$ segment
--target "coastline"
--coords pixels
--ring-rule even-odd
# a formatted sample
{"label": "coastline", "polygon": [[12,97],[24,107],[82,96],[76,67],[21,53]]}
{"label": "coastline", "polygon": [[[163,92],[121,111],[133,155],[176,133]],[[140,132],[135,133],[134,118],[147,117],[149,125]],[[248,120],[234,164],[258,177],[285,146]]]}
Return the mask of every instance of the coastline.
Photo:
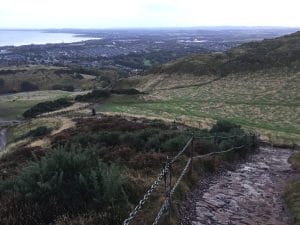
{"label": "coastline", "polygon": [[[64,31],[57,32],[49,30],[0,30],[0,48],[13,47],[18,47],[34,45],[60,44],[66,44],[79,43],[87,41],[96,40],[101,40],[101,37],[95,37],[92,35],[81,33],[76,33]],[[18,38],[22,36],[22,39]]]}

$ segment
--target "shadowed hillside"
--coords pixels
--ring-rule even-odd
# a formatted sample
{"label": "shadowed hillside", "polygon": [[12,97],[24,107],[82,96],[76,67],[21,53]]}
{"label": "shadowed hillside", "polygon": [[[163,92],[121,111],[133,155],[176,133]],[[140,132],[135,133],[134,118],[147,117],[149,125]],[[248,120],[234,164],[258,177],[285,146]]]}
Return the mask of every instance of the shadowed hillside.
{"label": "shadowed hillside", "polygon": [[224,75],[232,73],[250,72],[277,67],[278,68],[287,67],[292,70],[300,70],[300,32],[296,32],[296,33],[278,38],[265,40],[260,42],[253,42],[247,43],[223,53],[205,54],[197,55],[169,63],[153,69],[150,73],[159,74],[186,73],[198,75],[216,74],[220,75]]}

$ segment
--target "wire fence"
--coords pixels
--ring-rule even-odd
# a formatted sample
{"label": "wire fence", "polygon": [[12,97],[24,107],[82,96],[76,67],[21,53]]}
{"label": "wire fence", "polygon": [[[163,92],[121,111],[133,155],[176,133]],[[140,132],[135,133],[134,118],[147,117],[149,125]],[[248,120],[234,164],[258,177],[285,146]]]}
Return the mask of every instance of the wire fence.
{"label": "wire fence", "polygon": [[[137,214],[141,211],[144,204],[149,200],[152,193],[157,189],[164,178],[165,182],[165,198],[152,224],[153,225],[157,225],[161,220],[163,216],[167,214],[170,210],[172,202],[172,197],[176,191],[177,188],[182,181],[184,177],[187,173],[192,167],[193,159],[196,159],[210,157],[216,155],[225,154],[236,150],[240,150],[246,147],[245,145],[237,146],[223,151],[213,152],[206,154],[202,155],[194,156],[193,152],[194,150],[194,140],[202,138],[198,136],[192,136],[187,142],[181,151],[172,158],[168,160],[168,161],[154,182],[151,186],[147,191],[143,197],[129,215],[127,219],[124,220],[123,225],[129,225],[136,218]],[[172,187],[172,167],[175,162],[179,160],[179,157],[183,155],[188,149],[190,151],[189,158],[174,185]],[[253,133],[242,135],[224,136],[219,136],[219,138],[233,138],[233,139],[246,137],[247,136],[254,140],[257,136]],[[209,138],[215,138],[216,136],[214,135]],[[169,181],[167,181],[167,176],[169,176]]]}

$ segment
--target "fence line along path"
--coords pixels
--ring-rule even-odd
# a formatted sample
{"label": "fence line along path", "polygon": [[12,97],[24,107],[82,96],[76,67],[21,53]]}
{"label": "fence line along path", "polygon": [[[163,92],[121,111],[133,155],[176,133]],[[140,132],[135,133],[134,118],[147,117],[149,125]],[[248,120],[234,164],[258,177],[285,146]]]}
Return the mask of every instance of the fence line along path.
{"label": "fence line along path", "polygon": [[[223,154],[237,150],[243,149],[246,145],[237,146],[223,151],[217,152],[213,152],[203,155],[194,156],[194,140],[199,139],[210,139],[215,140],[216,138],[221,139],[239,138],[247,136],[252,138],[253,141],[256,137],[255,134],[246,134],[248,135],[224,136],[225,137],[219,136],[202,137],[193,135],[187,142],[181,151],[176,155],[172,158],[168,160],[156,179],[150,187],[146,192],[143,197],[129,215],[128,218],[123,221],[123,225],[129,225],[134,220],[138,213],[142,211],[142,209],[146,202],[148,202],[153,192],[159,187],[160,183],[164,180],[165,184],[165,198],[152,224],[153,225],[157,225],[161,220],[163,216],[167,214],[170,210],[172,201],[172,197],[176,190],[179,185],[187,173],[192,167],[193,159],[197,158],[201,158],[210,157],[216,155]],[[181,156],[186,152],[189,150],[189,158],[174,185],[172,187],[172,167],[175,162],[179,160],[180,156]],[[169,180],[166,178],[169,177]]]}

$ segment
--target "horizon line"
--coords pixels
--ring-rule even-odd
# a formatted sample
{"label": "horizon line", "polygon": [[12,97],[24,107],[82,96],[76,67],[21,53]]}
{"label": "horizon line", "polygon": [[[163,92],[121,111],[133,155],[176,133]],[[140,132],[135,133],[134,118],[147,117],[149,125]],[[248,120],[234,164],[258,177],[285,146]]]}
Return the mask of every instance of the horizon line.
{"label": "horizon line", "polygon": [[0,27],[0,30],[29,30],[27,31],[34,30],[111,30],[115,29],[120,30],[133,29],[131,30],[144,29],[148,30],[153,29],[185,29],[214,28],[230,28],[241,29],[245,28],[264,29],[274,29],[278,28],[283,29],[300,29],[300,26],[272,26],[264,25],[260,26],[252,25],[201,25],[199,26],[173,26],[155,27],[157,26],[150,27],[144,26],[146,27],[107,27],[95,28],[97,27],[89,28],[79,28],[81,27],[73,28],[69,27],[61,28],[33,28],[35,27],[29,28],[25,27],[27,28],[9,27],[11,28],[5,27]]}

